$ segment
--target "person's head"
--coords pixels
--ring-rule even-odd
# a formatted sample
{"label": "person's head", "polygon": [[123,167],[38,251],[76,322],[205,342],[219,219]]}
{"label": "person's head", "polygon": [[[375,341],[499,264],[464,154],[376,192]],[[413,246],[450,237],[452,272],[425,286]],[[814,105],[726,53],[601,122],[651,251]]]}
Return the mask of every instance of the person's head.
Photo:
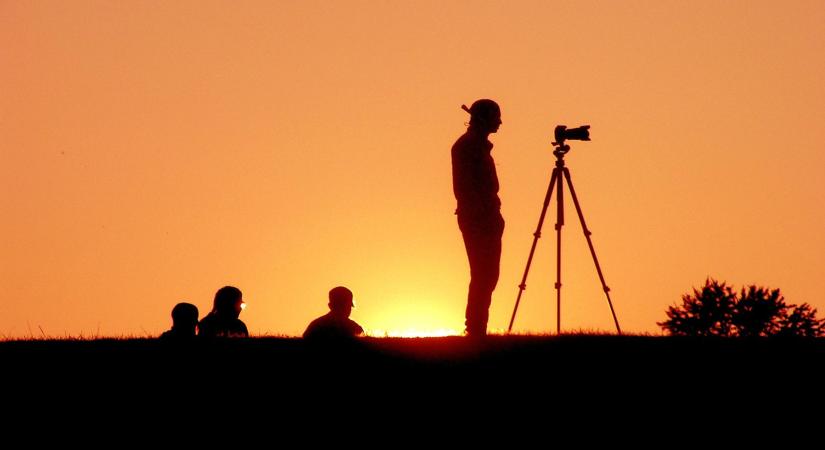
{"label": "person's head", "polygon": [[332,313],[337,316],[347,318],[349,317],[354,306],[353,299],[353,293],[345,287],[339,286],[329,291],[329,301],[328,305]]}
{"label": "person's head", "polygon": [[495,101],[488,99],[480,99],[473,103],[468,110],[471,116],[470,123],[470,128],[478,130],[487,133],[495,133],[502,123],[501,118],[501,111],[499,106]]}
{"label": "person's head", "polygon": [[179,330],[191,330],[193,335],[197,325],[199,312],[197,307],[192,304],[183,302],[176,304],[172,311],[173,328]]}
{"label": "person's head", "polygon": [[226,317],[237,318],[242,310],[243,308],[242,292],[237,288],[232,286],[225,286],[217,291],[214,301],[213,308],[213,312],[220,316]]}

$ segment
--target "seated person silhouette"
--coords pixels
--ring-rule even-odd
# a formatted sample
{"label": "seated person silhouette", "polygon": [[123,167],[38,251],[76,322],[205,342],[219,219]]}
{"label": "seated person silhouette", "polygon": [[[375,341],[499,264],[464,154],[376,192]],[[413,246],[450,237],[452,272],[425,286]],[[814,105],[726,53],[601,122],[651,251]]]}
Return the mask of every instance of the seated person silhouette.
{"label": "seated person silhouette", "polygon": [[246,325],[238,318],[240,313],[245,305],[242,298],[242,293],[238,288],[231,286],[225,286],[217,291],[215,297],[212,311],[201,320],[198,326],[199,330],[199,336],[208,337],[248,337],[248,331]]}
{"label": "seated person silhouette", "polygon": [[353,293],[345,287],[340,286],[332,289],[329,293],[329,305],[330,312],[312,321],[302,336],[306,339],[344,339],[362,335],[365,332],[361,326],[349,318],[354,305],[353,300]]}
{"label": "seated person silhouette", "polygon": [[198,319],[199,313],[198,308],[194,305],[189,303],[181,302],[174,306],[171,314],[172,316],[173,324],[171,329],[163,333],[160,337],[162,340],[173,341],[178,341],[193,340],[196,336],[196,328],[198,324]]}

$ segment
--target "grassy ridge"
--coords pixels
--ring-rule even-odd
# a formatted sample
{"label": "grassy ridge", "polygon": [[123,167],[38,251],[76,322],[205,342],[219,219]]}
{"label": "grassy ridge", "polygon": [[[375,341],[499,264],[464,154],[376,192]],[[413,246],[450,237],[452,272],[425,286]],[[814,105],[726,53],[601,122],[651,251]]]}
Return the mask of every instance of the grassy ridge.
{"label": "grassy ridge", "polygon": [[258,338],[175,345],[152,339],[73,341],[11,341],[0,343],[0,361],[4,385],[40,404],[93,404],[115,409],[128,405],[154,405],[180,401],[187,405],[202,404],[206,397],[226,408],[273,405],[290,410],[301,410],[319,404],[365,405],[371,410],[396,411],[401,407],[417,411],[476,404],[474,411],[548,405],[570,408],[585,405],[647,405],[648,409],[668,408],[678,398],[682,409],[717,403],[743,405],[766,397],[790,406],[806,399],[792,392],[813,389],[821,393],[825,340],[727,339],[579,335],[554,337],[522,336],[493,336],[481,342],[459,337],[406,339],[402,338],[364,338],[351,343],[315,344],[292,338]]}
{"label": "grassy ridge", "polygon": [[586,335],[564,336],[492,336],[481,342],[459,337],[431,338],[364,338],[352,342],[316,344],[293,338],[258,338],[172,344],[153,339],[42,340],[0,342],[0,359],[7,368],[16,368],[21,371],[58,371],[71,367],[80,372],[119,366],[132,366],[150,371],[178,371],[193,367],[205,367],[217,372],[246,368],[297,376],[311,376],[321,371],[344,363],[351,374],[365,374],[384,371],[416,371],[420,373],[478,372],[513,373],[536,371],[561,374],[587,369],[603,369],[629,376],[662,371],[733,374],[750,370],[765,370],[777,373],[800,374],[825,360],[825,339],[728,339]]}
{"label": "grassy ridge", "polygon": [[[721,435],[737,441],[747,435],[761,438],[767,431],[785,435],[789,424],[807,420],[819,421],[819,410],[824,398],[822,367],[825,357],[825,340],[713,339],[590,335],[556,336],[493,336],[481,343],[459,337],[410,339],[394,338],[366,338],[351,343],[315,344],[292,338],[258,338],[172,345],[153,339],[45,340],[0,342],[0,384],[3,388],[3,405],[17,419],[40,425],[40,434],[66,438],[49,430],[69,425],[85,439],[92,430],[117,430],[125,441],[155,434],[197,435],[212,440],[223,435],[257,434],[270,444],[286,442],[284,435],[308,441],[360,433],[365,442],[384,434],[382,446],[398,446],[414,439],[442,443],[444,435],[455,436],[462,445],[475,441],[489,448],[492,436],[503,436],[510,446],[540,447],[560,434],[570,434],[581,444],[619,437],[636,449],[642,439],[668,449],[691,438],[697,442],[718,442]],[[6,423],[7,433],[26,429]]]}

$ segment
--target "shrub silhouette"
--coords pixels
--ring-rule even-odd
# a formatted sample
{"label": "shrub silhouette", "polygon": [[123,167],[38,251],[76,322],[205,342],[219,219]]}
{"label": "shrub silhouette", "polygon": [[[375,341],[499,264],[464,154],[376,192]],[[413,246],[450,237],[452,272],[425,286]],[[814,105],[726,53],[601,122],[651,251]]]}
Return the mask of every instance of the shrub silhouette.
{"label": "shrub silhouette", "polygon": [[779,332],[780,335],[792,336],[813,337],[825,336],[825,319],[816,319],[816,309],[811,307],[808,303],[804,303],[797,307],[788,315],[781,319],[781,326]]}
{"label": "shrub silhouette", "polygon": [[732,323],[739,336],[747,337],[760,336],[769,336],[779,334],[781,327],[781,318],[786,317],[789,306],[785,304],[785,300],[778,289],[769,291],[764,288],[753,286],[742,289],[732,316]]}
{"label": "shrub silhouette", "polygon": [[682,303],[680,307],[670,306],[666,312],[668,320],[657,324],[672,334],[677,335],[702,336],[727,336],[731,335],[732,318],[736,301],[736,296],[732,288],[726,285],[726,283],[708,279],[700,290],[693,288],[693,294],[686,294],[682,296]]}
{"label": "shrub silhouette", "polygon": [[668,320],[656,323],[672,335],[693,336],[738,336],[745,337],[768,336],[792,336],[815,337],[825,335],[825,319],[816,319],[816,309],[805,303],[799,306],[787,304],[779,289],[770,289],[753,285],[741,289],[738,295],[727,283],[708,278],[701,289],[694,288],[692,294],[682,295],[682,305],[668,307],[666,313]]}

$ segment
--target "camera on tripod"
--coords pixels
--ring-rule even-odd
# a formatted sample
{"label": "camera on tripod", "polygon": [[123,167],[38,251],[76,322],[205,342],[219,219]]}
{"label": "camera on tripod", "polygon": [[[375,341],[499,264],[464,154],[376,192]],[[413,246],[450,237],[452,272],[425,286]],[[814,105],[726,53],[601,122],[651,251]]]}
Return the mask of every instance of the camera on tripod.
{"label": "camera on tripod", "polygon": [[553,155],[557,157],[541,212],[537,228],[533,235],[533,241],[524,272],[508,329],[511,333],[522,295],[526,289],[527,278],[532,262],[554,189],[557,194],[557,220],[555,228],[557,236],[556,255],[557,267],[555,288],[557,292],[557,304],[556,327],[557,333],[561,334],[561,241],[561,234],[564,223],[563,188],[565,180],[567,185],[586,239],[616,327],[617,333],[622,334],[620,326],[609,294],[610,290],[605,281],[591,238],[592,233],[587,228],[582,210],[572,183],[570,171],[566,166],[564,159],[565,155],[570,151],[570,146],[565,144],[565,140],[575,140],[590,141],[588,125],[568,129],[565,125],[560,125],[555,128],[555,138]]}
{"label": "camera on tripod", "polygon": [[555,127],[555,140],[554,145],[563,145],[565,140],[577,140],[590,141],[589,132],[590,125],[585,125],[575,128],[568,128],[562,124]]}

